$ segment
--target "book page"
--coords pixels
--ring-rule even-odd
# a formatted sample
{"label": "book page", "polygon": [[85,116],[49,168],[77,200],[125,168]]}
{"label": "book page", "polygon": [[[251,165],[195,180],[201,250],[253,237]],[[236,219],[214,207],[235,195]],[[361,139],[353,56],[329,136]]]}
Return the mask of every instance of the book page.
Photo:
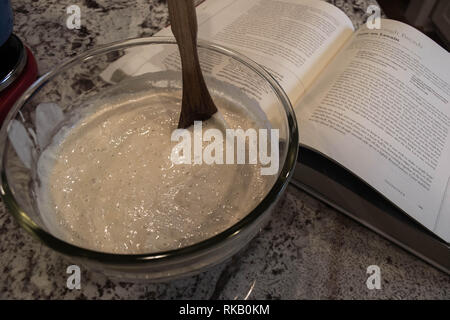
{"label": "book page", "polygon": [[[207,0],[197,7],[199,39],[207,40],[239,52],[262,65],[276,78],[294,104],[318,75],[336,54],[353,33],[354,29],[350,20],[341,10],[330,4],[322,1],[312,0]],[[139,75],[154,70],[152,66],[160,63],[178,65],[178,52],[175,47],[173,52],[166,52],[159,56],[162,60],[154,59],[148,60],[148,53],[141,53],[138,48],[133,56],[127,53],[127,57],[112,64],[102,75],[105,80],[111,80],[114,72],[119,69],[126,74],[133,75]],[[222,72],[227,72],[240,83],[239,74],[229,66],[224,66]],[[159,32],[154,36],[173,36],[169,26]],[[257,89],[251,88],[250,92]]]}
{"label": "book page", "polygon": [[357,31],[349,42],[313,87],[295,108],[300,122],[300,137],[301,143],[326,155],[356,174],[416,220],[449,242],[448,231],[450,226],[445,226],[446,234],[436,227],[439,223],[441,207],[450,173],[450,55],[433,41],[415,29],[405,24],[391,20],[382,20],[381,30],[370,30],[364,27]]}
{"label": "book page", "polygon": [[[213,17],[199,23],[199,38],[209,40],[240,52],[262,65],[269,71],[280,84],[293,102],[297,101],[318,75],[353,33],[354,29],[350,20],[341,10],[326,2],[314,0],[234,0]],[[199,7],[200,18],[208,8]],[[208,1],[204,3],[208,6]]]}

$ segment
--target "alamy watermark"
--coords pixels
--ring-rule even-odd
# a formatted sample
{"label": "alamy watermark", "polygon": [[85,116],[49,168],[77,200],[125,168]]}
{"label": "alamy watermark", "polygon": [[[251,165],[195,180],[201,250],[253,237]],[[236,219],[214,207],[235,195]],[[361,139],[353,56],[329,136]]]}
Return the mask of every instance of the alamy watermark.
{"label": "alamy watermark", "polygon": [[[194,121],[193,131],[188,129],[176,129],[171,136],[171,141],[178,142],[173,148],[171,154],[171,160],[174,165],[185,164],[197,165],[204,164],[261,164],[261,175],[273,175],[278,173],[279,165],[279,129],[261,129],[257,130],[252,128],[246,130],[240,129],[225,129],[225,135],[223,130],[216,129],[212,128],[203,130],[202,121]],[[204,142],[208,142],[207,146],[203,146]]]}
{"label": "alamy watermark", "polygon": [[66,284],[67,288],[71,290],[76,289],[78,290],[81,289],[81,271],[79,266],[75,265],[71,265],[67,267],[66,272],[69,275],[67,279]]}
{"label": "alamy watermark", "polygon": [[375,29],[381,29],[381,10],[379,6],[375,5],[371,5],[367,7],[366,13],[371,15],[367,18],[366,24],[367,28],[372,30]]}
{"label": "alamy watermark", "polygon": [[369,290],[380,290],[381,288],[381,270],[379,266],[375,265],[371,265],[367,267],[367,269],[366,273],[370,276],[367,278],[366,285]]}
{"label": "alamy watermark", "polygon": [[81,10],[79,6],[77,5],[71,5],[67,7],[66,12],[68,15],[66,22],[66,24],[67,28],[71,30],[76,29],[80,29],[81,27]]}

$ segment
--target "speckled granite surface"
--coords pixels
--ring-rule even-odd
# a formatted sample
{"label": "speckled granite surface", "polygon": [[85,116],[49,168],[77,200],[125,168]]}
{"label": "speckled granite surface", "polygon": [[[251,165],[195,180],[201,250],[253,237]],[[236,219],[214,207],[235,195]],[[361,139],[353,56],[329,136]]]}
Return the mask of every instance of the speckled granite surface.
{"label": "speckled granite surface", "polygon": [[[168,299],[173,298],[196,299],[222,298],[235,299],[249,299],[384,298],[402,299],[413,298],[450,299],[450,281],[449,277],[325,205],[291,186],[275,209],[270,223],[256,239],[242,252],[227,262],[197,276],[166,283],[152,284],[137,284],[114,282],[99,274],[83,270],[80,290],[70,290],[66,288],[66,269],[72,262],[40,244],[19,227],[0,203],[0,298],[57,299],[136,299]],[[15,12],[15,31],[33,51],[37,58],[41,75],[64,58],[81,52],[96,45],[130,37],[151,35],[167,23],[167,11],[164,1],[140,0],[126,0],[110,1],[104,0],[64,1],[48,0],[14,0],[12,5]],[[362,0],[335,0],[331,2],[346,11],[356,26],[364,22],[365,7],[374,1]],[[77,3],[82,9],[82,30],[68,31],[65,25],[65,7]],[[374,264],[381,267],[382,289],[371,291],[366,288],[366,267]]]}

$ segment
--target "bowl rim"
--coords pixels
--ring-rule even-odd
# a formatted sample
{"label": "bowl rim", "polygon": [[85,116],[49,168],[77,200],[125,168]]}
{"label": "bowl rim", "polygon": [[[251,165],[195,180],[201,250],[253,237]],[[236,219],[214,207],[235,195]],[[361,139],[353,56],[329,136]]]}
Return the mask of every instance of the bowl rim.
{"label": "bowl rim", "polygon": [[9,112],[2,125],[0,133],[0,165],[1,169],[0,180],[0,195],[8,210],[26,231],[52,249],[67,256],[82,258],[108,264],[116,264],[121,265],[147,263],[160,263],[174,259],[180,259],[198,253],[204,252],[234,238],[240,233],[245,230],[264,213],[283,192],[292,176],[296,164],[299,145],[298,126],[294,111],[287,95],[270,73],[265,70],[262,66],[238,52],[204,40],[198,40],[198,47],[216,52],[230,57],[243,64],[268,82],[283,106],[287,119],[289,144],[288,142],[286,157],[277,180],[261,202],[243,218],[233,225],[214,236],[188,246],[176,249],[152,253],[132,254],[117,254],[97,251],[72,244],[56,237],[39,226],[21,209],[9,186],[4,166],[4,160],[8,128],[19,110],[40,87],[73,64],[84,62],[94,56],[100,55],[110,51],[155,44],[176,44],[175,38],[154,36],[152,37],[127,39],[99,46],[65,61],[40,77],[27,89],[15,103]]}

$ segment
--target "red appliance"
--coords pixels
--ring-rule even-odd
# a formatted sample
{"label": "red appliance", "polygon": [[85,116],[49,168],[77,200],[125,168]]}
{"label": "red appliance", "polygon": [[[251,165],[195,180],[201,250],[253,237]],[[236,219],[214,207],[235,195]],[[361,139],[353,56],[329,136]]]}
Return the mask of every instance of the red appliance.
{"label": "red appliance", "polygon": [[2,62],[0,66],[0,124],[2,123],[10,109],[11,109],[15,102],[35,80],[37,76],[37,64],[30,50],[24,46],[20,39],[13,34],[7,40],[0,48],[0,55]]}

